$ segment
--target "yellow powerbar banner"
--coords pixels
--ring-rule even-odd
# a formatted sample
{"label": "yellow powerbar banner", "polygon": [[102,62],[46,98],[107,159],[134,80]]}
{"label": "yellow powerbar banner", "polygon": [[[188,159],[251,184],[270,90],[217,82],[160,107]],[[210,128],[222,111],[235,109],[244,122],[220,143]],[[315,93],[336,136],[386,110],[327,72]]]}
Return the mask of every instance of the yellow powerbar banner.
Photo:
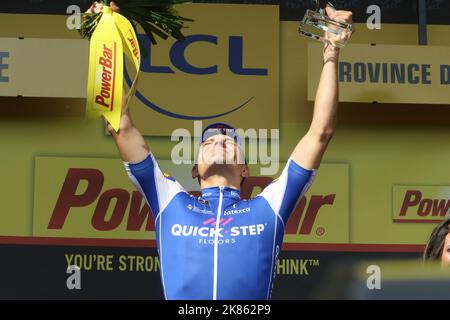
{"label": "yellow powerbar banner", "polygon": [[102,11],[102,17],[92,36],[90,44],[89,59],[88,91],[87,98],[87,114],[89,118],[97,118],[103,115],[116,131],[119,131],[120,119],[122,108],[123,64],[123,53],[125,44],[125,55],[132,61],[136,74],[126,98],[125,109],[135,91],[139,72],[140,60],[140,53],[136,35],[130,22],[123,16],[115,12],[109,7],[105,6]]}

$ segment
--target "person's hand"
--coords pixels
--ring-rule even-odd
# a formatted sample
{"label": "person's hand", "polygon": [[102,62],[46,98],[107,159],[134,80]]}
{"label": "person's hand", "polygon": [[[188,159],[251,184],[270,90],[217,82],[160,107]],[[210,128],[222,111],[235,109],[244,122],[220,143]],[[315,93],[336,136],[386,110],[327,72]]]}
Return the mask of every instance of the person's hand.
{"label": "person's hand", "polygon": [[[87,13],[99,13],[101,12],[103,8],[103,4],[100,2],[94,2],[91,6],[86,12]],[[116,2],[111,1],[110,4],[112,10],[116,12],[119,12],[119,7],[114,3]]]}
{"label": "person's hand", "polygon": [[[351,37],[352,33],[346,30],[339,35],[336,35],[332,33],[325,33],[325,37],[328,41],[325,46],[324,51],[324,63],[330,59],[337,59],[339,54],[339,48],[336,46],[336,42],[346,42]],[[328,17],[333,20],[340,22],[343,22],[347,23],[352,24],[352,12],[348,11],[340,10],[336,10],[330,6],[327,6],[325,10]]]}

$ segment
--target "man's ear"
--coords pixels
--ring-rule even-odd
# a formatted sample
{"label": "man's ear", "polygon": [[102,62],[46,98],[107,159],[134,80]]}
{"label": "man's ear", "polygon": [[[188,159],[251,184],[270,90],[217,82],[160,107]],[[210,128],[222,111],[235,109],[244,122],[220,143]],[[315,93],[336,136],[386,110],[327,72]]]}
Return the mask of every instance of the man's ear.
{"label": "man's ear", "polygon": [[241,172],[241,176],[245,178],[248,178],[250,175],[250,167],[249,169],[248,165],[243,165]]}
{"label": "man's ear", "polygon": [[195,164],[192,169],[192,178],[195,179],[199,177],[198,168],[197,164]]}

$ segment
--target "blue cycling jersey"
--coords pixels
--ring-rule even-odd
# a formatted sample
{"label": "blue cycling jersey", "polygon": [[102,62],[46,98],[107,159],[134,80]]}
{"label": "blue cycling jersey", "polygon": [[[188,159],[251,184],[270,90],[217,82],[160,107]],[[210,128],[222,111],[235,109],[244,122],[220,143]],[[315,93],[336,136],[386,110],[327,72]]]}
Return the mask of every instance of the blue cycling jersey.
{"label": "blue cycling jersey", "polygon": [[154,215],[157,246],[160,262],[161,279],[166,299],[250,299],[255,300],[270,299],[276,271],[276,264],[280,251],[286,223],[297,203],[310,186],[315,176],[315,170],[306,170],[290,159],[279,178],[266,187],[258,196],[249,200],[241,199],[239,190],[226,187],[216,187],[201,189],[201,197],[195,197],[187,193],[178,182],[162,173],[153,156],[149,154],[147,158],[138,164],[125,163],[126,170],[131,180],[144,196]]}

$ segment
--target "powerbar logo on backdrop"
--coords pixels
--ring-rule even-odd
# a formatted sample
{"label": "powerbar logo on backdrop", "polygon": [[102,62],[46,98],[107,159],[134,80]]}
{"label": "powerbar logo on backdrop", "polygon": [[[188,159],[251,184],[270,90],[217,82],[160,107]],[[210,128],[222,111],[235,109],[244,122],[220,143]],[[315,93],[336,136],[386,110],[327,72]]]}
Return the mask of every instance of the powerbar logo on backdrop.
{"label": "powerbar logo on backdrop", "polygon": [[95,101],[94,105],[97,110],[105,110],[105,108],[111,111],[113,110],[113,101],[116,73],[116,43],[112,42],[98,41],[96,49],[98,53],[98,61],[96,61],[96,69],[95,74],[96,80],[96,84],[94,88]]}
{"label": "powerbar logo on backdrop", "polygon": [[[92,228],[98,231],[111,231],[115,230],[125,223],[127,231],[138,231],[144,229],[148,231],[154,230],[154,224],[149,206],[145,204],[142,195],[137,191],[130,192],[122,188],[115,188],[103,190],[105,178],[103,172],[97,169],[79,168],[70,168],[58,196],[48,225],[48,229],[63,229],[67,222],[70,224],[70,220],[69,214],[84,214],[87,219],[85,222],[90,224]],[[85,208],[82,212],[76,210]]]}
{"label": "powerbar logo on backdrop", "polygon": [[394,222],[438,222],[443,220],[450,215],[450,186],[394,186],[393,191],[393,218]]}
{"label": "powerbar logo on backdrop", "polygon": [[[45,226],[39,227],[45,230],[61,230],[68,229],[85,230],[79,234],[67,234],[67,236],[86,236],[87,232],[114,232],[121,228],[124,232],[143,231],[154,231],[154,223],[152,214],[142,195],[137,191],[130,191],[121,187],[109,188],[104,188],[105,180],[105,175],[101,170],[92,168],[69,168],[57,195],[50,196],[55,199],[51,208],[39,210],[41,214],[47,215]],[[313,227],[321,209],[334,205],[336,194],[327,195],[312,195],[308,198],[303,196],[300,200],[285,228],[286,234],[297,235],[311,235]],[[215,223],[215,218],[209,218],[204,226],[199,227],[176,225],[172,228],[172,235],[177,236],[211,236],[211,223]],[[249,177],[241,192],[243,198],[249,198],[254,188],[263,188],[271,182],[273,178],[265,177]],[[251,225],[230,228],[225,234],[248,236],[259,235],[264,229],[264,225]],[[220,221],[221,229],[239,214],[250,214],[250,207],[240,209],[232,209],[225,211],[223,221]],[[39,235],[47,235],[44,230]],[[40,226],[37,222],[35,227]]]}

